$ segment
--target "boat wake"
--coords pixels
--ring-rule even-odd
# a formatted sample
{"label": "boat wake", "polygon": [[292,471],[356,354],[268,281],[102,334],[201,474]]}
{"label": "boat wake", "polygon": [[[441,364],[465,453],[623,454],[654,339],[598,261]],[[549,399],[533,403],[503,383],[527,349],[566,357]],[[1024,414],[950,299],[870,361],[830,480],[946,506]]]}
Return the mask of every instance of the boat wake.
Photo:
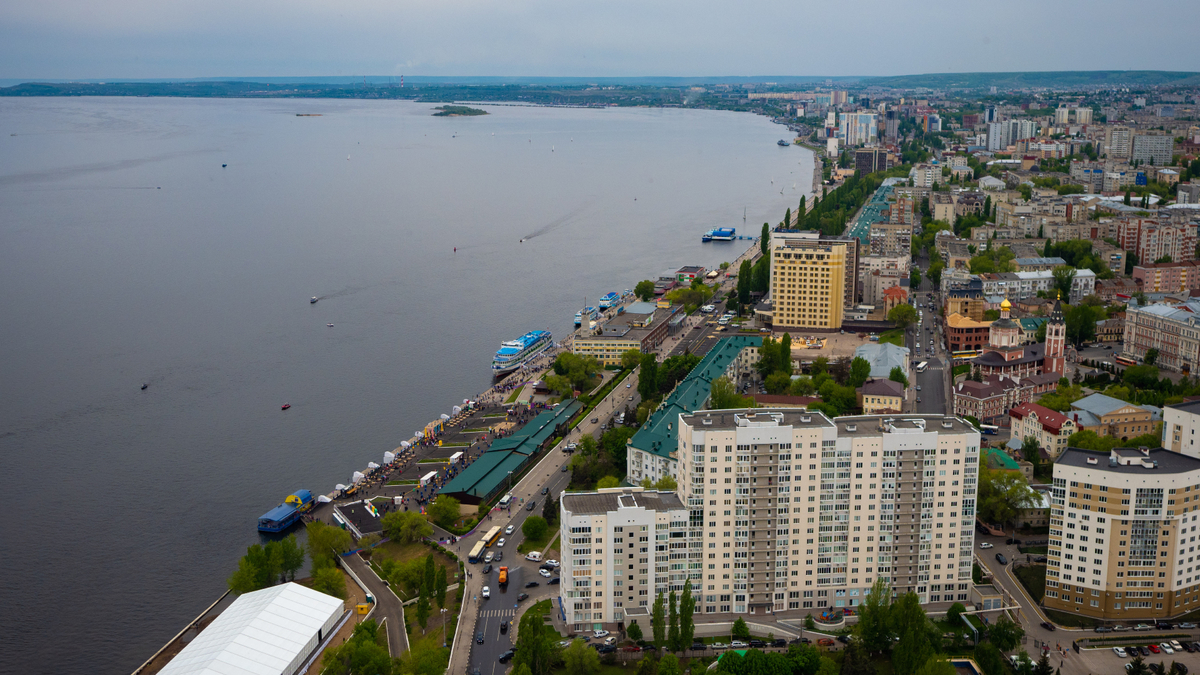
{"label": "boat wake", "polygon": [[347,287],[329,294],[316,296],[318,301],[343,297],[352,295],[380,284],[369,284],[371,285],[353,286]]}
{"label": "boat wake", "polygon": [[580,206],[564,215],[549,222],[533,232],[522,237],[522,241],[527,241],[531,239],[551,232],[576,221],[581,214],[591,206],[591,202]]}

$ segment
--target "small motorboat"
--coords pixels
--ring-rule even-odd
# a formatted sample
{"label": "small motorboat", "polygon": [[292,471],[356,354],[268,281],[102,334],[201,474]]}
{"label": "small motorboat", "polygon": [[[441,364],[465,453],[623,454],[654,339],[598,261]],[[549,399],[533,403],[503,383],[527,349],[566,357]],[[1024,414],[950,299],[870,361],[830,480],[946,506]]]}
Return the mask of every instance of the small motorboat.
{"label": "small motorboat", "polygon": [[226,168],[227,166],[228,165],[223,163],[222,166],[222,168]]}
{"label": "small motorboat", "polygon": [[327,327],[331,327],[330,328],[334,327],[334,324],[332,323],[327,323]]}
{"label": "small motorboat", "polygon": [[313,296],[310,300],[310,304],[314,304],[318,302],[318,298],[317,296]]}
{"label": "small motorboat", "polygon": [[148,388],[148,384],[147,383],[143,383],[141,386],[141,390],[145,390]]}
{"label": "small motorboat", "polygon": [[290,403],[286,403],[281,406],[281,410],[287,410],[291,407]]}

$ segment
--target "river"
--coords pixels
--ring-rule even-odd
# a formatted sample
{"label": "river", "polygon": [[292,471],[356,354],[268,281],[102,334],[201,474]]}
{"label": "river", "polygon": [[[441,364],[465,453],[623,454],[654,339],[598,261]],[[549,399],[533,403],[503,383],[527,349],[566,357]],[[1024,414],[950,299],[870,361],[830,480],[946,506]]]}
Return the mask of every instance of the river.
{"label": "river", "polygon": [[432,118],[431,104],[385,101],[116,98],[0,99],[0,485],[13,511],[0,524],[1,672],[129,673],[220,594],[245,547],[257,541],[255,519],[299,487],[325,493],[450,407],[490,385],[489,362],[500,342],[538,328],[565,337],[581,305],[683,265],[713,266],[736,257],[748,242],[702,244],[700,233],[723,225],[756,235],[764,221],[777,222],[812,188],[812,155],[807,149],[775,145],[792,134],[761,117],[738,113],[660,109],[573,109],[486,105],[489,116]]}

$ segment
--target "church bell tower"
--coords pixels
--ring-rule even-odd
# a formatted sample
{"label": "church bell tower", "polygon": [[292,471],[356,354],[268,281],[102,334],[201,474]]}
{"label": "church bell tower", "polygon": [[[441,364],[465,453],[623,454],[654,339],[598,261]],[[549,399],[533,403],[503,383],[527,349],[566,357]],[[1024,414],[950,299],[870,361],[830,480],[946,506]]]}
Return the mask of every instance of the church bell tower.
{"label": "church bell tower", "polygon": [[1045,357],[1042,371],[1046,373],[1053,372],[1065,376],[1065,360],[1064,356],[1065,344],[1065,322],[1061,305],[1061,293],[1054,306],[1050,318],[1046,326],[1045,343]]}

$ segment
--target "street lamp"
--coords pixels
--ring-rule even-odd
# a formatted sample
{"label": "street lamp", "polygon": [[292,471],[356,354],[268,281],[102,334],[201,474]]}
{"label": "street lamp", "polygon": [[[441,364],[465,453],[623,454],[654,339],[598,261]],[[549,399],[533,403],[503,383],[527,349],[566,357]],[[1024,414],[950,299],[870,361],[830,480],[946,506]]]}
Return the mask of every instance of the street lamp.
{"label": "street lamp", "polygon": [[446,608],[441,608],[440,613],[442,614],[443,630],[443,648],[447,647],[446,640],[446,623],[445,616]]}

